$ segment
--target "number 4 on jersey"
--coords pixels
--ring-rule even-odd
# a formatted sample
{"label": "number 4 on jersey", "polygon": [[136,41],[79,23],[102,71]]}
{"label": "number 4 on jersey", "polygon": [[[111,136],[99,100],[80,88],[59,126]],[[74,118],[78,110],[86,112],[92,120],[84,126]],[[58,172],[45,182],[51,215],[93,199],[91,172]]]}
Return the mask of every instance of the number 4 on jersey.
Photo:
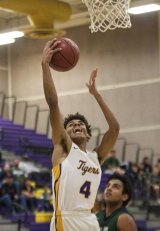
{"label": "number 4 on jersey", "polygon": [[81,186],[80,191],[81,194],[84,194],[85,198],[88,198],[90,196],[90,192],[91,182],[87,181],[85,181],[85,183]]}

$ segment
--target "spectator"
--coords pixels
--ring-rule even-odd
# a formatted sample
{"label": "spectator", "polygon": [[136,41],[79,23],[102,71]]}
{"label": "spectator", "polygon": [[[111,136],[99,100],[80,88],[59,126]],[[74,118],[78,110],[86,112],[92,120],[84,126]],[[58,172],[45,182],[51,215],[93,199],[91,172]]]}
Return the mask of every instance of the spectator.
{"label": "spectator", "polygon": [[23,172],[24,170],[25,176],[25,177],[29,177],[27,176],[32,172],[40,172],[39,168],[34,165],[29,159],[27,155],[24,155],[23,158],[19,163],[19,167]]}
{"label": "spectator", "polygon": [[154,166],[152,171],[151,178],[151,191],[153,198],[154,199],[159,202],[160,198],[160,172],[158,166]]}
{"label": "spectator", "polygon": [[5,161],[2,157],[2,152],[0,150],[0,168],[4,166]]}
{"label": "spectator", "polygon": [[53,211],[52,200],[52,194],[51,189],[47,186],[49,185],[45,185],[44,188],[44,190],[42,194],[42,210],[45,211]]}
{"label": "spectator", "polygon": [[139,182],[139,172],[138,174],[139,169],[138,165],[135,163],[130,163],[130,169],[128,173],[128,175],[132,183],[133,187],[134,188],[138,186]]}
{"label": "spectator", "polygon": [[26,200],[27,208],[27,209],[31,211],[35,211],[37,208],[37,200],[35,196],[35,188],[33,187],[31,182],[29,178],[27,178],[24,180],[24,184],[22,188],[22,193],[24,196]]}
{"label": "spectator", "polygon": [[157,166],[158,166],[160,172],[160,158],[158,158],[157,162]]}
{"label": "spectator", "polygon": [[13,176],[13,174],[9,163],[7,162],[5,162],[5,164],[0,173],[0,182],[4,182],[2,181],[8,176]]}
{"label": "spectator", "polygon": [[17,159],[15,159],[13,163],[12,171],[13,175],[15,181],[19,183],[19,184],[21,188],[24,182],[24,175],[25,177],[24,172],[23,170],[19,168],[19,160]]}
{"label": "spectator", "polygon": [[13,176],[6,176],[4,181],[1,186],[1,191],[2,195],[0,199],[0,202],[4,205],[10,208],[11,210],[13,207],[13,205],[17,204],[22,207],[20,208],[26,209],[26,202],[24,197],[19,191],[17,188],[17,186],[14,181]]}
{"label": "spectator", "polygon": [[144,165],[144,170],[147,175],[151,175],[150,174],[152,171],[152,167],[150,161],[151,160],[147,157],[144,157],[143,161],[142,162],[143,167]]}
{"label": "spectator", "polygon": [[138,201],[142,195],[142,191],[144,186],[141,181],[142,180],[140,176],[139,175],[139,168],[138,164],[130,162],[130,166],[127,172],[126,173],[126,174],[129,178],[132,183],[133,194],[132,197],[132,204],[134,204],[138,198]]}
{"label": "spectator", "polygon": [[102,167],[101,167],[103,172],[106,172],[104,171],[108,170],[114,171],[114,169],[119,167],[120,165],[120,163],[116,155],[116,150],[111,150],[110,154],[106,159],[102,165]]}
{"label": "spectator", "polygon": [[139,190],[141,190],[141,198],[139,196],[139,199],[143,199],[142,200],[141,209],[146,209],[148,205],[149,200],[148,195],[149,190],[150,186],[150,177],[144,170],[144,166],[142,163],[139,165],[138,178],[139,176],[139,181],[140,185]]}

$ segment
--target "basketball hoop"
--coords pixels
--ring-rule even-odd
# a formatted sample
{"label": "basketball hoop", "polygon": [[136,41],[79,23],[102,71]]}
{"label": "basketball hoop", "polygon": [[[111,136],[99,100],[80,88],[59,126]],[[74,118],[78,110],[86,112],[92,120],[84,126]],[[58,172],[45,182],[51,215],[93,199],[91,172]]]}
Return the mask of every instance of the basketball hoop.
{"label": "basketball hoop", "polygon": [[91,32],[95,32],[99,31],[104,32],[109,29],[113,30],[117,28],[130,28],[131,26],[130,17],[128,12],[129,6],[129,0],[82,0],[83,3],[87,6],[90,17],[91,22],[90,26]]}

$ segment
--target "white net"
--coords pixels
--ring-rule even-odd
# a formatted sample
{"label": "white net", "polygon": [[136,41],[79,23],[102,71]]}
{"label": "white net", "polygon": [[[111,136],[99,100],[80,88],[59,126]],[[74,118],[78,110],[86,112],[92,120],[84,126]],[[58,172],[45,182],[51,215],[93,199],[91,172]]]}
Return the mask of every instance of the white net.
{"label": "white net", "polygon": [[131,27],[130,17],[128,13],[129,5],[129,0],[82,0],[83,3],[87,6],[91,21],[91,25],[90,26],[91,32],[95,32],[99,31],[104,32],[109,29],[112,30],[116,28],[127,28]]}

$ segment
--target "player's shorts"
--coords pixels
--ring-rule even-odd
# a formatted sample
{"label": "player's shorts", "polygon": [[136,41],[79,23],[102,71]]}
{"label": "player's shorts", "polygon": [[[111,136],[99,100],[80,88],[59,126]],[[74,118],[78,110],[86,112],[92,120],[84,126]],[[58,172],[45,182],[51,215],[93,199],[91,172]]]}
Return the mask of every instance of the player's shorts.
{"label": "player's shorts", "polygon": [[80,211],[82,212],[76,211],[61,211],[61,214],[57,214],[55,219],[54,215],[51,221],[50,227],[50,231],[100,231],[100,228],[96,217],[95,214],[94,214],[89,211]]}

